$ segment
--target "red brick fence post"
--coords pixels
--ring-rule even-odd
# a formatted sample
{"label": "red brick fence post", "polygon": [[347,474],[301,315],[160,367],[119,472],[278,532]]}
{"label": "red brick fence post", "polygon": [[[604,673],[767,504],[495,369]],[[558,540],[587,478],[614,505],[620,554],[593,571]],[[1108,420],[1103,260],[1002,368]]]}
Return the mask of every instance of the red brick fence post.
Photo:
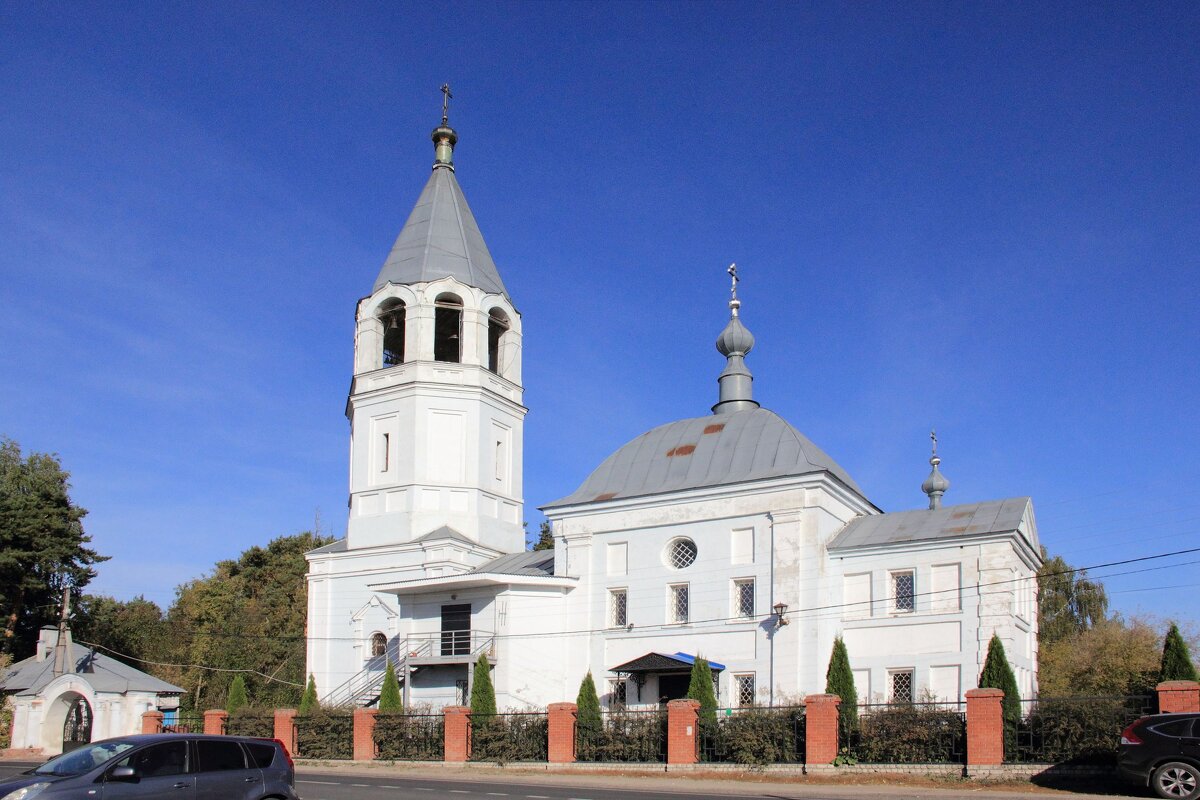
{"label": "red brick fence post", "polygon": [[294,756],[296,752],[296,737],[295,718],[297,714],[297,709],[276,709],[274,713],[274,724],[273,729],[274,737],[283,743],[290,754]]}
{"label": "red brick fence post", "polygon": [[1002,704],[1004,693],[999,689],[970,689],[966,692],[967,766],[998,766],[1004,763],[1004,725]]}
{"label": "red brick fence post", "polygon": [[1163,682],[1157,685],[1158,704],[1160,713],[1172,713],[1183,712],[1200,713],[1200,682],[1180,680]]}
{"label": "red brick fence post", "polygon": [[470,708],[461,706],[448,706],[443,709],[444,721],[444,761],[461,763],[469,760],[470,754]]}
{"label": "red brick fence post", "polygon": [[667,705],[667,764],[694,764],[699,762],[698,712],[699,702],[691,699],[670,700]]}
{"label": "red brick fence post", "polygon": [[203,719],[203,730],[204,734],[213,735],[223,735],[225,732],[225,722],[228,716],[227,712],[223,710],[209,710],[204,712]]}
{"label": "red brick fence post", "polygon": [[376,759],[376,747],[373,735],[373,731],[376,721],[377,709],[356,708],[353,713],[353,758],[356,761]]}
{"label": "red brick fence post", "polygon": [[806,764],[832,764],[838,754],[838,710],[841,700],[837,695],[829,694],[808,695],[804,700],[805,710],[805,736]]}
{"label": "red brick fence post", "polygon": [[158,711],[148,711],[142,714],[142,724],[141,733],[146,734],[162,733],[164,714]]}
{"label": "red brick fence post", "polygon": [[575,733],[578,710],[576,703],[562,702],[548,705],[548,763],[572,763],[576,760],[575,745]]}

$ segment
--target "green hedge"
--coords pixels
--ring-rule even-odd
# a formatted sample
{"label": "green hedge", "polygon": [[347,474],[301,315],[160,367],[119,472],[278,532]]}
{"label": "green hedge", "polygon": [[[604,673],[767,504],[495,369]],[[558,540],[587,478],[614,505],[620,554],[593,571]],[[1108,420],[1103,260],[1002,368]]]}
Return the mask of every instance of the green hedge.
{"label": "green hedge", "polygon": [[297,744],[296,748],[298,757],[314,759],[353,759],[353,718],[351,714],[321,711],[295,718]]}
{"label": "green hedge", "polygon": [[391,760],[443,761],[444,756],[444,718],[442,714],[409,715],[405,714],[380,713],[376,717],[373,735],[377,750],[377,758]]}
{"label": "green hedge", "polygon": [[873,709],[859,717],[858,731],[842,729],[841,733],[843,757],[865,763],[912,764],[939,763],[966,763],[966,727],[964,714],[936,705],[912,704]]}
{"label": "green hedge", "polygon": [[578,761],[605,762],[662,762],[666,760],[666,711],[618,711],[603,713],[601,725],[598,729],[578,722],[576,728],[576,756]]}
{"label": "green hedge", "polygon": [[274,738],[274,711],[243,707],[227,717],[225,723],[225,732],[229,735],[233,735],[266,738]]}
{"label": "green hedge", "polygon": [[804,709],[797,707],[751,708],[720,712],[716,723],[700,721],[700,760],[707,762],[728,762],[752,765],[783,763],[803,763],[805,747],[805,722]]}
{"label": "green hedge", "polygon": [[509,713],[511,714],[477,715],[471,718],[471,761],[490,761],[504,763],[522,761],[544,762],[548,760],[548,721],[545,713]]}

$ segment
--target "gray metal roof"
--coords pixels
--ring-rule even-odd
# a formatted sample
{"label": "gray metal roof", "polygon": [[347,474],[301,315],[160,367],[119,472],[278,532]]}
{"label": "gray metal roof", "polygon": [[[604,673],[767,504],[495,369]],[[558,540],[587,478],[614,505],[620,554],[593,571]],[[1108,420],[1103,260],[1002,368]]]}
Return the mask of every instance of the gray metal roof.
{"label": "gray metal roof", "polygon": [[439,165],[434,170],[396,241],[377,278],[373,292],[390,283],[399,284],[423,283],[451,276],[467,286],[480,288],[489,293],[508,295],[478,226],[451,168]]}
{"label": "gray metal roof", "polygon": [[[76,643],[72,643],[70,655],[73,671],[97,691],[122,693],[130,691],[140,691],[167,694],[183,693],[184,689],[161,680],[115,659]],[[25,695],[35,694],[54,680],[54,658],[52,653],[39,663],[33,656],[10,666],[0,679],[0,690]]]}
{"label": "gray metal roof", "polygon": [[528,551],[512,554],[506,554],[477,567],[471,573],[483,573],[534,576],[554,576],[554,551],[552,550]]}
{"label": "gray metal roof", "polygon": [[682,420],[654,428],[625,445],[606,459],[573,494],[544,506],[549,508],[764,479],[827,472],[859,495],[865,497],[856,483],[833,459],[778,415],[766,409],[757,408],[730,413]]}
{"label": "gray metal roof", "polygon": [[[863,516],[849,522],[828,546],[829,551],[865,547],[1020,531],[1021,522],[1032,503],[1029,497],[1014,498],[943,507],[938,509],[924,509]],[[1021,530],[1028,544],[1037,552],[1039,546],[1035,530]]]}
{"label": "gray metal roof", "polygon": [[343,552],[347,551],[347,540],[344,538],[306,552],[306,555],[311,554],[317,554]]}
{"label": "gray metal roof", "polygon": [[458,531],[448,526],[441,526],[441,527],[415,538],[413,542],[444,540],[449,540],[473,546],[479,544]]}

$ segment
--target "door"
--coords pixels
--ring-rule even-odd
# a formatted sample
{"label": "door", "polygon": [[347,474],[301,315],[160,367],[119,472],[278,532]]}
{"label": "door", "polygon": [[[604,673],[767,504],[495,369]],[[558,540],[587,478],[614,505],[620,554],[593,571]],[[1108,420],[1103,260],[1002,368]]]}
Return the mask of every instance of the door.
{"label": "door", "polygon": [[665,704],[666,701],[685,698],[690,684],[690,674],[682,675],[659,675],[658,679],[660,704]]}
{"label": "door", "polygon": [[442,605],[441,610],[441,656],[470,655],[470,638],[471,604],[458,604],[456,605]]}
{"label": "door", "polygon": [[68,710],[64,723],[62,752],[66,753],[91,742],[92,716],[90,706],[85,698],[78,696],[72,702]]}
{"label": "door", "polygon": [[236,740],[222,739],[197,739],[195,744],[197,756],[196,787],[196,800],[257,800],[263,793],[263,773],[252,760],[248,761],[241,745]]}
{"label": "door", "polygon": [[[195,800],[195,776],[188,773],[188,742],[182,736],[179,740],[161,743],[142,748],[119,760],[106,771],[102,791],[102,800]],[[135,772],[134,779],[117,781],[108,778],[116,767],[131,767]]]}

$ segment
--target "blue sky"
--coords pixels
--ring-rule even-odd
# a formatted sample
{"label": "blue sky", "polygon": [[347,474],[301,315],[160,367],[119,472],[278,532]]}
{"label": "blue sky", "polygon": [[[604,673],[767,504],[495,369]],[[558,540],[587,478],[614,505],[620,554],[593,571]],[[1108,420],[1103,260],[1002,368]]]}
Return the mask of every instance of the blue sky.
{"label": "blue sky", "polygon": [[[170,603],[175,585],[254,544],[313,526],[340,536],[345,526],[348,426],[343,414],[352,361],[353,318],[428,174],[443,81],[453,84],[458,176],[525,324],[526,516],[536,530],[536,506],[570,493],[611,450],[655,425],[708,411],[723,361],[712,346],[726,319],[727,263],[741,264],[744,319],[759,342],[750,359],[757,397],[832,454],[885,511],[922,507],[930,426],[938,427],[950,503],[1031,494],[1045,545],[1080,566],[1200,546],[1200,432],[1196,420],[1200,227],[1200,10],[1193,4],[360,3],[50,4],[0,2],[0,433],[63,458],[97,549],[111,556],[91,590]],[[1115,608],[1194,619],[1200,553],[1143,565],[1165,568],[1107,579]]]}

